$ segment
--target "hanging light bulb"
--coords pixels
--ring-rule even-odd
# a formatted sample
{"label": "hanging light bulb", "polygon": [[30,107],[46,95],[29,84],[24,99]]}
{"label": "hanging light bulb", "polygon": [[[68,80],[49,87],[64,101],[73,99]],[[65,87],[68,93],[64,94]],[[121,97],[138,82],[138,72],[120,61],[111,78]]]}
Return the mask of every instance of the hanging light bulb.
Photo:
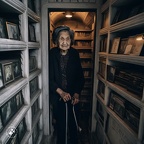
{"label": "hanging light bulb", "polygon": [[66,12],[65,13],[65,17],[70,18],[72,17],[72,12],[68,11]]}
{"label": "hanging light bulb", "polygon": [[139,40],[144,40],[144,35],[142,33],[141,35],[137,36],[136,40],[141,41]]}

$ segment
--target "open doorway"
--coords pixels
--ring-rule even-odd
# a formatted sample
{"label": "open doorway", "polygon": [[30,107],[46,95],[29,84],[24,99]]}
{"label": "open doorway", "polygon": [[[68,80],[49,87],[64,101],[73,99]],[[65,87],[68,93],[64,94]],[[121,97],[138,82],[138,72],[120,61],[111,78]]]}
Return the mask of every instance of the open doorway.
{"label": "open doorway", "polygon": [[[91,11],[74,11],[71,10],[67,11],[53,11],[49,12],[49,30],[50,28],[49,35],[49,49],[53,48],[55,46],[52,41],[52,33],[54,28],[61,25],[66,25],[70,27],[74,32],[74,43],[72,47],[74,47],[79,53],[85,79],[85,83],[84,87],[80,96],[80,111],[78,121],[79,121],[79,125],[82,129],[82,131],[81,135],[82,139],[80,139],[81,143],[85,143],[89,144],[89,136],[91,129],[91,116],[92,110],[93,90],[93,74],[94,68],[93,70],[94,62],[94,55],[95,47],[94,49],[95,42],[95,38],[94,37],[95,33],[96,21],[96,13]],[[66,17],[66,14],[69,14],[69,17]],[[56,122],[53,118],[52,119],[53,122]],[[52,109],[51,112],[52,114]]]}

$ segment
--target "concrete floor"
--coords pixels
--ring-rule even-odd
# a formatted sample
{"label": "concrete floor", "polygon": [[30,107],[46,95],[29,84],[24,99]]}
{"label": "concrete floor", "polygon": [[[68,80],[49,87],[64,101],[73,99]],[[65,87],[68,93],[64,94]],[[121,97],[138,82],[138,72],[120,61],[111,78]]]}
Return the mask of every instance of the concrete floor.
{"label": "concrete floor", "polygon": [[[41,144],[56,144],[56,134],[54,134],[50,136],[44,136],[42,140]],[[88,134],[87,134],[84,132],[80,134],[79,137],[79,144],[90,144],[89,140],[88,136],[89,138]]]}
{"label": "concrete floor", "polygon": [[[88,121],[84,121],[84,117],[82,122],[81,120],[81,126],[82,130],[80,134],[79,132],[79,144],[90,144],[89,140],[90,138],[89,139],[90,136],[89,131],[87,125],[88,125]],[[56,144],[56,131],[54,131],[54,128],[52,124],[52,119],[51,121],[51,125],[50,128],[51,126],[51,131],[52,135],[48,136],[44,136],[42,140],[41,144]]]}
{"label": "concrete floor", "polygon": [[56,137],[52,136],[44,136],[42,141],[41,144],[56,144]]}

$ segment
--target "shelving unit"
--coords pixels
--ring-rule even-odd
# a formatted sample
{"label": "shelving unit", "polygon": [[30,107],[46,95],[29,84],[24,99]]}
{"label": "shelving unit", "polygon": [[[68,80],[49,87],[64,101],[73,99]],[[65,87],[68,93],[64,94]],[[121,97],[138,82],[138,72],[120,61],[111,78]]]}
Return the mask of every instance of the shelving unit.
{"label": "shelving unit", "polygon": [[[142,0],[134,1],[130,1],[108,0],[103,3],[100,0],[101,6],[98,10],[98,14],[100,13],[99,25],[100,27],[98,34],[98,39],[97,43],[99,51],[97,55],[98,59],[97,65],[99,65],[95,82],[97,83],[96,94],[96,110],[92,113],[95,113],[96,127],[95,132],[93,136],[93,143],[110,144],[125,144],[123,143],[132,144],[144,144],[144,121],[143,123],[144,115],[144,110],[143,112],[144,105],[143,101],[144,97],[144,78],[141,73],[144,69],[144,57],[143,55],[144,45],[140,45],[139,50],[140,50],[139,54],[132,52],[137,49],[137,44],[132,45],[132,50],[131,48],[130,54],[119,53],[119,48],[122,48],[121,42],[124,38],[128,40],[134,36],[136,43],[138,43],[136,39],[139,34],[143,36],[144,20],[144,12],[141,8],[144,4]],[[123,13],[118,13],[120,9],[124,8],[129,7],[129,11],[125,12],[125,14],[121,15]],[[114,47],[114,41],[116,38],[120,38],[120,41]],[[127,43],[124,48],[127,49]],[[116,48],[117,45],[117,49],[111,49],[113,47]],[[126,79],[125,74],[128,74]],[[137,82],[139,78],[139,84]],[[144,39],[142,39],[143,42],[144,43]]]}
{"label": "shelving unit", "polygon": [[[79,52],[80,57],[81,61],[81,63],[83,70],[85,78],[85,84],[83,89],[81,93],[80,100],[80,124],[85,131],[90,131],[91,112],[92,91],[93,73],[93,50],[94,52],[93,43],[93,29],[74,29],[75,33],[75,39],[74,37],[75,43],[73,47],[77,49]],[[86,123],[90,125],[87,128]]]}
{"label": "shelving unit", "polygon": [[[17,59],[20,61],[21,75],[19,78],[15,79],[11,82],[7,83],[9,84],[4,83],[4,87],[0,88],[0,108],[1,112],[0,114],[1,122],[1,127],[3,127],[0,133],[0,143],[5,144],[15,139],[11,139],[13,135],[11,136],[9,132],[13,129],[15,130],[16,138],[17,143],[22,144],[36,144],[40,143],[43,135],[42,128],[43,123],[42,118],[42,90],[41,92],[42,85],[41,76],[42,78],[41,71],[41,46],[40,23],[40,1],[36,0],[32,5],[34,9],[28,8],[28,2],[33,2],[29,0],[22,0],[24,1],[16,0],[15,1],[9,0],[0,0],[0,19],[2,19],[6,22],[10,22],[17,25],[19,32],[19,40],[9,39],[9,35],[7,35],[7,30],[2,31],[8,36],[0,38],[0,61],[7,60],[11,62],[15,59]],[[14,98],[21,92],[23,100],[22,106],[20,109],[16,110],[14,114],[8,119],[6,125],[3,121],[4,119],[4,115],[9,115],[13,109],[13,107],[18,107],[18,103],[12,107],[11,104],[8,110],[8,106],[6,111],[3,111],[2,108],[5,104],[7,106],[9,101],[13,104],[10,100]],[[38,106],[39,110],[35,114],[32,120],[33,114],[32,108],[34,103],[38,101]],[[30,57],[34,57],[34,61],[30,64]],[[32,65],[36,66],[31,72],[30,67]],[[29,25],[33,25],[33,29],[30,29]],[[2,23],[7,27],[6,23]],[[33,80],[37,77],[37,81]],[[1,73],[5,71],[2,70]],[[1,79],[5,77],[3,76]],[[33,93],[30,92],[33,91]],[[37,127],[37,129],[34,128]]]}

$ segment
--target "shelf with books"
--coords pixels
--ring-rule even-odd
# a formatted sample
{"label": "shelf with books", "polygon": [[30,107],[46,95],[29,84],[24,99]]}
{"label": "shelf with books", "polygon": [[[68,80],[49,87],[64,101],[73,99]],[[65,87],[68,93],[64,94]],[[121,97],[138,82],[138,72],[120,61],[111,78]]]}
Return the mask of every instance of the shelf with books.
{"label": "shelf with books", "polygon": [[136,106],[124,98],[122,97],[118,93],[111,91],[110,94],[109,103],[108,105],[112,111],[113,111],[129,126],[127,127],[131,127],[131,128],[136,134],[136,135],[138,134],[138,130],[140,126],[140,108]]}
{"label": "shelf with books", "polygon": [[[143,76],[142,76],[144,64],[143,62],[144,50],[143,30],[144,26],[143,25],[144,21],[143,16],[144,12],[142,7],[144,3],[140,0],[136,1],[132,0],[130,6],[130,2],[122,0],[123,1],[114,0],[108,1],[102,5],[99,11],[101,14],[101,18],[105,19],[104,14],[106,17],[106,12],[108,9],[108,19],[104,23],[108,22],[107,27],[100,27],[101,22],[98,23],[100,28],[98,32],[99,38],[99,42],[96,43],[99,45],[99,52],[97,53],[99,66],[97,70],[96,81],[97,84],[96,89],[96,100],[99,100],[106,111],[105,119],[104,124],[102,127],[104,129],[103,133],[104,137],[104,143],[109,143],[114,144],[118,142],[120,144],[129,143],[136,144],[143,143],[143,127],[144,123],[143,121],[144,117],[143,109],[144,85]],[[119,98],[114,98],[114,105],[113,109],[109,108],[109,104],[111,97],[112,92],[116,93]],[[97,115],[96,121],[101,121]],[[98,107],[96,107],[95,113],[99,112],[98,111]],[[124,11],[123,7],[124,7],[129,11]],[[121,11],[119,16],[118,12],[119,9]],[[104,45],[107,45],[105,49]],[[139,7],[140,11],[138,12]],[[137,111],[138,113],[133,112]],[[98,2],[101,3],[101,1]]]}
{"label": "shelf with books", "polygon": [[79,119],[81,127],[86,131],[87,129],[86,125],[88,124],[89,126],[91,108],[92,94],[92,79],[93,73],[92,75],[93,67],[93,53],[94,55],[93,46],[94,48],[93,43],[94,36],[93,33],[94,33],[93,29],[89,29],[85,28],[87,29],[77,29],[73,30],[75,31],[74,39],[75,41],[73,46],[79,53],[81,64],[82,66],[85,79],[85,85],[81,93],[80,98],[80,114]]}
{"label": "shelf with books", "polygon": [[[38,91],[35,92],[35,96],[33,93],[33,100],[38,97],[41,101],[42,94],[41,89],[42,84],[41,83],[41,51],[40,46],[41,48],[40,42],[41,38],[40,33],[40,13],[39,9],[32,10],[26,6],[28,1],[24,1],[16,0],[15,1],[7,0],[6,1],[2,0],[0,3],[1,14],[0,21],[0,59],[1,63],[0,74],[0,78],[3,82],[3,86],[0,86],[0,94],[1,96],[0,109],[8,108],[8,106],[6,105],[15,104],[15,108],[18,107],[18,109],[14,112],[11,105],[11,109],[6,111],[9,118],[5,122],[2,130],[0,133],[0,139],[1,143],[5,143],[9,140],[8,131],[11,125],[19,132],[19,124],[22,125],[23,118],[25,117],[26,124],[27,126],[27,130],[26,134],[22,133],[23,137],[18,136],[18,143],[32,143],[31,134],[32,136],[32,113],[30,112],[31,106],[30,91],[30,87],[29,82],[36,77],[39,79],[37,84],[39,87]],[[20,95],[20,91],[22,91],[24,104],[21,108],[20,100],[22,99],[18,96]],[[32,61],[33,67],[29,67],[29,57],[33,57]],[[35,0],[35,6],[39,7],[39,0]],[[8,74],[10,74],[10,79],[8,79]],[[4,116],[2,116],[2,121],[4,121]],[[8,68],[11,68],[9,72]],[[9,142],[12,140],[10,138]],[[40,121],[42,122],[42,118]],[[42,116],[42,111],[41,114]],[[30,72],[29,69],[30,68]]]}
{"label": "shelf with books", "polygon": [[[137,142],[137,138],[136,134],[125,122],[112,111],[110,109],[107,111],[109,115],[108,115],[107,119],[107,123],[106,132],[105,132],[107,137],[111,144],[112,143],[119,142],[119,144],[122,143],[122,144],[127,143],[136,144]],[[124,142],[121,142],[122,141]]]}
{"label": "shelf with books", "polygon": [[82,30],[76,31],[75,29],[75,40],[79,39],[77,40],[81,39],[83,40],[87,39],[88,40],[92,38],[92,30]]}
{"label": "shelf with books", "polygon": [[92,50],[94,48],[90,46],[75,46],[74,44],[74,48],[78,50],[85,50],[87,49],[90,50],[88,49]]}
{"label": "shelf with books", "polygon": [[[137,95],[138,99],[143,99],[143,89],[144,85],[143,74],[142,75],[143,71],[143,66],[136,65],[124,63],[118,63],[119,65],[112,66],[110,65],[106,66],[108,67],[107,70],[107,80],[120,86],[125,88],[127,91],[132,93],[136,95]],[[117,64],[116,61],[115,64]]]}
{"label": "shelf with books", "polygon": [[143,22],[143,16],[144,12],[143,7],[144,3],[140,0],[136,1],[132,1],[131,6],[130,6],[128,2],[124,2],[120,4],[122,5],[120,6],[116,4],[114,4],[118,2],[117,0],[112,6],[112,10],[113,12],[111,18],[111,23],[110,30],[113,31],[125,29],[132,29],[134,27],[141,27]]}
{"label": "shelf with books", "polygon": [[122,21],[126,19],[128,19],[132,17],[135,17],[136,15],[140,15],[139,14],[144,12],[143,8],[144,4],[143,1],[139,0],[137,1],[131,1],[131,5],[129,5],[129,3],[125,1],[124,2],[120,2],[116,1],[111,3],[113,12],[111,22],[112,24]]}
{"label": "shelf with books", "polygon": [[82,68],[92,68],[92,61],[88,59],[89,60],[85,59],[82,59],[81,62]]}
{"label": "shelf with books", "polygon": [[128,91],[123,87],[109,82],[107,84],[110,89],[120,94],[122,95],[120,96],[122,96],[126,99],[132,103],[133,103],[138,107],[142,108],[143,107],[143,103],[141,102],[140,97],[139,97],[135,94],[132,93]]}

